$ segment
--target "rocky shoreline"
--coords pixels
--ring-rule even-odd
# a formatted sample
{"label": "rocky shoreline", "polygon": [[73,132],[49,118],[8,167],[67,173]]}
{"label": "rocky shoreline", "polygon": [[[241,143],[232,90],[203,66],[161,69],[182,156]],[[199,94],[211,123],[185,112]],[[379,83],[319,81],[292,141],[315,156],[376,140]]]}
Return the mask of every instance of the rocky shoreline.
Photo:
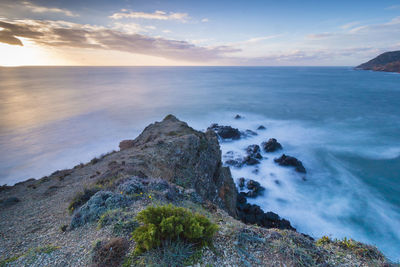
{"label": "rocky shoreline", "polygon": [[[213,239],[213,247],[203,247],[195,261],[187,265],[207,266],[390,266],[389,261],[374,247],[351,240],[332,240],[327,237],[316,240],[309,236],[297,232],[290,222],[271,211],[264,212],[259,206],[247,203],[247,198],[255,198],[263,194],[263,188],[255,181],[245,177],[239,178],[237,187],[232,177],[229,166],[237,168],[247,165],[256,166],[262,160],[261,149],[268,153],[282,150],[282,145],[274,138],[247,147],[245,158],[236,157],[233,153],[225,155],[228,159],[223,163],[219,142],[224,139],[237,140],[258,134],[251,130],[241,131],[230,126],[212,125],[204,132],[197,131],[172,115],[168,115],[162,121],[151,124],[135,139],[121,141],[120,150],[109,153],[88,163],[77,165],[72,169],[57,171],[38,180],[32,179],[11,186],[0,186],[0,266],[105,266],[94,251],[98,251],[98,246],[118,251],[118,261],[109,266],[129,265],[126,260],[135,248],[135,241],[131,239],[131,232],[136,226],[135,216],[146,207],[170,204],[204,215],[218,225],[219,229]],[[293,157],[283,154],[274,161],[283,167],[289,167],[304,175],[306,170],[301,161]],[[239,114],[235,119],[243,119]],[[256,130],[264,130],[263,125]]]}

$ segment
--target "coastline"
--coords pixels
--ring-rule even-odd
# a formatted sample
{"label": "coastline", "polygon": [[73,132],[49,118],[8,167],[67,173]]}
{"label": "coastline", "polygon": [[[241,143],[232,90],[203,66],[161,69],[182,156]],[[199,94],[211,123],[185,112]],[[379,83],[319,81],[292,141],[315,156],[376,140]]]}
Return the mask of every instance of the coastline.
{"label": "coastline", "polygon": [[[218,137],[211,129],[205,133],[196,131],[169,114],[162,122],[149,125],[137,139],[120,142],[120,151],[107,154],[103,157],[67,170],[58,171],[49,176],[36,180],[31,179],[18,183],[11,187],[1,187],[0,191],[2,202],[0,233],[3,237],[1,254],[6,255],[2,260],[17,258],[6,263],[11,266],[32,260],[32,255],[26,255],[30,249],[51,245],[58,248],[48,253],[36,253],[33,260],[37,263],[49,262],[55,266],[66,264],[90,265],[91,243],[98,239],[108,239],[114,237],[110,226],[98,230],[94,221],[72,228],[72,220],[79,210],[73,211],[72,215],[68,214],[67,209],[75,194],[94,185],[100,186],[100,191],[108,190],[114,194],[118,194],[128,185],[144,181],[148,184],[141,184],[143,191],[150,192],[145,198],[129,199],[128,209],[135,214],[146,206],[167,203],[184,206],[201,213],[218,223],[220,229],[214,241],[215,246],[224,257],[219,256],[208,248],[204,249],[201,265],[212,264],[237,264],[248,260],[255,266],[282,264],[294,266],[307,258],[307,263],[338,265],[385,266],[388,262],[376,248],[354,241],[332,240],[328,239],[316,240],[291,230],[285,230],[246,224],[237,220],[237,189],[228,168],[222,166]],[[258,241],[253,243],[243,240],[243,233]],[[6,231],[15,220],[21,222],[10,232]],[[136,245],[131,240],[130,250]],[[59,229],[67,224],[65,232]],[[240,253],[241,249],[245,249],[246,253]],[[299,254],[294,257],[293,251]],[[124,238],[129,238],[129,233]]]}

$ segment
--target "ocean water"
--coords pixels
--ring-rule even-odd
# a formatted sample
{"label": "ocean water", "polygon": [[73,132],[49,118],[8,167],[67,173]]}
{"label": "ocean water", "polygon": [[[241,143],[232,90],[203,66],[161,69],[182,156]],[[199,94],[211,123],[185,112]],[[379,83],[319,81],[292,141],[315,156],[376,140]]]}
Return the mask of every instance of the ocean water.
{"label": "ocean water", "polygon": [[[0,184],[12,184],[32,177],[39,178],[58,169],[68,168],[106,152],[118,149],[119,140],[135,138],[145,126],[171,113],[197,129],[204,130],[212,123],[234,126],[242,130],[255,130],[261,124],[268,129],[258,132],[257,136],[236,141],[220,143],[224,155],[228,150],[242,155],[247,145],[260,143],[274,137],[284,146],[283,151],[264,155],[257,175],[253,172],[255,167],[231,168],[234,178],[245,177],[259,181],[266,189],[263,196],[250,201],[259,205],[266,211],[272,211],[289,220],[300,231],[316,237],[328,235],[334,238],[350,237],[377,246],[392,260],[400,261],[400,75],[396,74],[354,70],[348,67],[53,67],[0,68]],[[307,170],[307,175],[301,175],[288,168],[279,167],[272,161],[282,153],[294,156],[301,160]],[[237,113],[244,117],[239,120],[233,119]]]}

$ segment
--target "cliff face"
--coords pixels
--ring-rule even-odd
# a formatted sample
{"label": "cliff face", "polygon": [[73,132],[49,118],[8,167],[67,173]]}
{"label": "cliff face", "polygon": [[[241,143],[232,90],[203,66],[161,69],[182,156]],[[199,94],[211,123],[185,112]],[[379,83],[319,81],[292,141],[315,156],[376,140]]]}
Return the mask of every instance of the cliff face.
{"label": "cliff face", "polygon": [[126,166],[128,173],[149,177],[161,178],[167,181],[185,188],[192,188],[204,199],[216,204],[221,208],[226,210],[232,216],[236,217],[236,202],[237,192],[229,168],[222,166],[221,157],[221,152],[216,134],[210,130],[204,133],[193,129],[184,122],[180,121],[172,115],[168,115],[162,122],[157,122],[148,126],[144,130],[135,140],[125,140],[121,142],[120,146],[122,153],[127,155]]}
{"label": "cliff face", "polygon": [[356,67],[356,69],[369,70],[379,71],[392,72],[396,72],[400,73],[400,51],[395,51],[391,52],[387,52],[382,54],[371,60]]}

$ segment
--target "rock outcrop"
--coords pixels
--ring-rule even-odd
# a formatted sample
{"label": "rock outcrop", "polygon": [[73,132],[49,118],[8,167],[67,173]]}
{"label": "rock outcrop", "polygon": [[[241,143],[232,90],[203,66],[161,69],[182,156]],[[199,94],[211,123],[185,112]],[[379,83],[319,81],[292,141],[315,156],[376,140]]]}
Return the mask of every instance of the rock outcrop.
{"label": "rock outcrop", "polygon": [[236,128],[234,128],[230,126],[221,126],[217,124],[213,124],[207,129],[209,130],[213,130],[220,138],[225,139],[230,139],[235,140],[240,139],[241,135],[241,132]]}
{"label": "rock outcrop", "polygon": [[[231,175],[229,168],[222,166],[221,157],[221,152],[216,134],[213,130],[209,129],[205,133],[195,130],[172,115],[168,115],[162,122],[157,122],[147,126],[144,130],[135,140],[123,141],[122,147],[124,152],[128,154],[133,153],[132,161],[126,162],[125,169],[131,168],[131,174],[140,174],[145,177],[161,178],[178,185],[187,188],[193,188],[204,200],[208,200],[216,204],[227,211],[231,216],[236,216],[236,188]],[[124,144],[130,144],[130,148],[126,148]],[[220,133],[226,133],[222,129]]]}
{"label": "rock outcrop", "polygon": [[263,142],[262,145],[263,148],[265,152],[274,152],[278,150],[282,149],[282,145],[274,138],[270,138],[267,142]]}
{"label": "rock outcrop", "polygon": [[303,165],[301,161],[300,161],[294,157],[283,154],[280,158],[278,158],[274,159],[275,162],[282,166],[291,166],[296,168],[294,169],[298,172],[302,173],[306,173],[306,170]]}
{"label": "rock outcrop", "polygon": [[360,65],[356,67],[356,69],[369,70],[377,71],[392,72],[396,72],[400,73],[400,51],[394,51],[390,52],[386,52],[367,62]]}

